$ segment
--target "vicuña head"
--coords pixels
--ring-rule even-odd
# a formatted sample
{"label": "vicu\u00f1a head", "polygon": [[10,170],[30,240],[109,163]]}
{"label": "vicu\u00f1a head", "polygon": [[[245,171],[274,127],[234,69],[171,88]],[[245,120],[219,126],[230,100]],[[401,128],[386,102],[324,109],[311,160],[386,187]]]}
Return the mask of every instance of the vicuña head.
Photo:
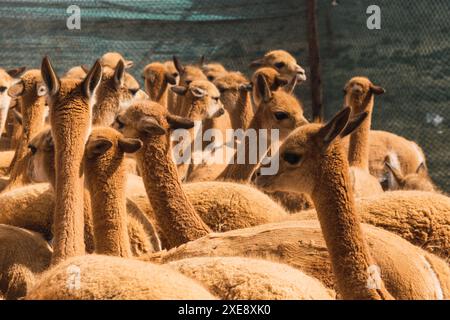
{"label": "vicu\u00f1a head", "polygon": [[253,61],[250,66],[254,68],[265,67],[270,67],[276,69],[286,80],[290,81],[293,77],[297,78],[298,83],[306,80],[306,74],[304,69],[299,65],[294,57],[289,53],[283,50],[274,50],[269,52],[268,52],[261,58]]}
{"label": "vicu\u00f1a head", "polygon": [[192,65],[183,65],[179,59],[177,58],[179,57],[174,56],[173,59],[173,63],[180,76],[178,84],[182,86],[186,86],[190,84],[192,81],[197,80],[207,80],[207,78],[200,68],[196,66]]}
{"label": "vicu\u00f1a head", "polygon": [[[335,116],[340,118],[334,119],[326,125],[318,124],[307,124],[297,129],[290,134],[279,148],[278,152],[275,156],[279,157],[279,169],[276,175],[268,175],[264,176],[258,175],[257,180],[257,184],[268,191],[281,191],[313,194],[320,186],[321,180],[323,180],[323,170],[329,168],[333,165],[340,165],[336,170],[348,171],[348,163],[344,164],[342,159],[346,158],[344,152],[339,136],[343,137],[347,135],[358,127],[367,117],[367,113],[363,113],[347,124],[351,108],[347,107]],[[338,129],[332,130],[335,125],[340,125],[340,132]]]}
{"label": "vicu\u00f1a head", "polygon": [[182,111],[180,113],[181,116],[187,117],[193,120],[200,120],[209,119],[220,116],[224,114],[224,110],[222,102],[220,100],[220,92],[211,82],[204,80],[196,80],[191,82],[188,86],[173,86],[171,90],[184,98]]}
{"label": "vicu\u00f1a head", "polygon": [[177,83],[177,79],[178,73],[170,70],[166,64],[161,63],[157,62],[154,62],[147,65],[144,69],[142,76],[144,80],[145,84],[145,90],[148,95],[152,101],[155,101],[165,106],[167,105],[167,90],[169,85],[174,85]]}
{"label": "vicu\u00f1a head", "polygon": [[209,63],[207,64],[203,64],[202,63],[201,68],[203,72],[206,76],[209,81],[214,82],[217,78],[222,76],[226,74],[228,72],[227,71],[223,65],[219,63]]}
{"label": "vicu\u00f1a head", "polygon": [[293,96],[283,90],[271,91],[270,87],[267,82],[264,76],[258,75],[256,83],[256,89],[261,98],[261,102],[255,114],[253,127],[257,127],[259,129],[278,129],[280,139],[282,140],[290,134],[293,129],[308,123],[308,121],[303,114],[303,108],[299,101]]}
{"label": "vicu\u00f1a head", "polygon": [[265,79],[271,91],[275,91],[281,88],[288,93],[292,94],[297,84],[297,80],[295,77],[289,81],[282,77],[280,73],[276,70],[272,68],[268,67],[263,67],[256,70],[252,76],[253,100],[257,108],[261,102],[262,98],[258,90],[257,89],[257,85],[258,77],[263,76]]}
{"label": "vicu\u00f1a head", "polygon": [[166,60],[163,64],[167,69],[167,71],[175,78],[175,82],[178,83],[179,79],[179,73],[175,66],[174,62],[171,60],[167,61]]}
{"label": "vicu\u00f1a head", "polygon": [[8,94],[8,90],[14,83],[14,78],[18,77],[25,71],[26,67],[20,67],[22,68],[17,68],[9,70],[5,70],[0,68],[0,135],[3,131],[7,118],[8,111],[11,102],[11,98]]}
{"label": "vicu\u00f1a head", "polygon": [[45,97],[47,93],[47,89],[41,75],[40,70],[34,69],[26,72],[19,78],[21,79],[8,89],[8,93],[10,97],[18,99],[21,105],[22,125],[24,129],[24,139],[28,142],[31,138],[33,136],[42,129],[45,119]]}
{"label": "vicu\u00f1a head", "polygon": [[133,61],[127,60],[119,53],[117,52],[106,52],[102,57],[100,61],[102,66],[104,67],[108,67],[112,69],[115,69],[119,61],[122,61],[127,69],[133,67],[134,64]]}
{"label": "vicu\u00f1a head", "polygon": [[112,69],[106,66],[103,70],[102,80],[97,90],[96,99],[96,103],[93,109],[93,125],[103,125],[108,126],[112,124],[116,115],[120,110],[122,108],[126,108],[131,104],[133,100],[139,98],[139,84],[130,74],[126,73],[124,62],[119,60],[116,67]]}
{"label": "vicu\u00f1a head", "polygon": [[368,78],[364,77],[352,77],[346,84],[344,88],[345,99],[344,104],[351,107],[354,114],[364,111],[363,109],[367,107],[373,95],[379,95],[385,93],[385,90],[381,87],[372,83]]}

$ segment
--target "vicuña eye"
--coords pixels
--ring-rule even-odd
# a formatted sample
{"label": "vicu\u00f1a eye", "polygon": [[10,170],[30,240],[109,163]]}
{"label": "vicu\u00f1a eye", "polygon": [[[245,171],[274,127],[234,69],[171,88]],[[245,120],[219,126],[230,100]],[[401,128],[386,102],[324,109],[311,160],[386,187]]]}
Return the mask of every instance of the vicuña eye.
{"label": "vicu\u00f1a eye", "polygon": [[294,165],[300,162],[301,158],[301,155],[294,153],[289,152],[285,152],[282,156],[283,160],[287,162],[292,165]]}
{"label": "vicu\u00f1a eye", "polygon": [[28,144],[28,148],[29,148],[31,153],[34,155],[37,151],[37,149],[34,145],[30,144],[29,146]]}
{"label": "vicu\u00f1a eye", "polygon": [[276,63],[274,64],[277,69],[280,69],[284,67],[285,65],[285,63],[281,62]]}
{"label": "vicu\u00f1a eye", "polygon": [[275,118],[279,121],[289,118],[289,115],[287,113],[283,112],[275,112],[274,114]]}
{"label": "vicu\u00f1a eye", "polygon": [[171,75],[176,78],[176,76],[177,78],[179,74],[176,72],[175,72]]}
{"label": "vicu\u00f1a eye", "polygon": [[0,93],[2,93],[6,91],[7,87],[3,86],[1,86],[0,89]]}
{"label": "vicu\u00f1a eye", "polygon": [[130,94],[134,96],[139,90],[140,89],[129,89]]}

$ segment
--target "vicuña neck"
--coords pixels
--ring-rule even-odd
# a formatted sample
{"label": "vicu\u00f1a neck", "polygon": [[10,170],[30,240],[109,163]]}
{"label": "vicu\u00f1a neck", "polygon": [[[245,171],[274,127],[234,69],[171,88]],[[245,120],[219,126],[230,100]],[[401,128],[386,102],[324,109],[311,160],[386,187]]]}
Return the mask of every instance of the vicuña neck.
{"label": "vicu\u00f1a neck", "polygon": [[38,133],[42,130],[45,124],[45,117],[44,119],[45,111],[45,97],[37,97],[39,98],[34,98],[30,101],[23,100],[21,104],[21,109],[23,117],[23,140],[26,140],[28,146],[29,141]]}
{"label": "vicu\u00f1a neck", "polygon": [[10,179],[5,191],[31,182],[27,174],[29,161],[28,146],[32,138],[44,128],[45,122],[44,116],[45,112],[45,97],[34,97],[22,97],[20,105],[21,105],[21,112],[23,116],[23,121],[21,138],[16,147],[14,158],[10,166]]}
{"label": "vicu\u00f1a neck", "polygon": [[86,175],[89,189],[91,196],[91,202],[94,230],[95,253],[124,257],[132,257],[127,225],[126,198],[125,194],[126,172],[123,163],[118,166],[111,166],[107,168],[98,168],[86,167]]}
{"label": "vicu\u00f1a neck", "polygon": [[[51,119],[52,133],[55,145],[55,200],[54,223],[54,250],[52,259],[52,263],[56,264],[68,258],[85,254],[84,237],[84,183],[82,167],[86,138],[83,133],[88,132],[90,124],[89,112],[81,108],[89,108],[81,104],[73,106],[66,105],[53,112]],[[66,112],[70,110],[76,110],[81,113]]]}
{"label": "vicu\u00f1a neck", "polygon": [[172,247],[194,240],[209,234],[211,230],[198,215],[183,190],[178,175],[177,170],[174,164],[169,151],[163,140],[168,137],[155,137],[146,139],[145,138],[143,150],[139,151],[137,157],[139,165],[142,170],[143,178],[148,197],[160,225],[169,242]]}
{"label": "vicu\u00f1a neck", "polygon": [[361,102],[357,102],[350,98],[348,102],[352,110],[352,115],[356,115],[362,112],[367,111],[368,115],[364,121],[357,130],[352,133],[350,137],[349,148],[349,152],[348,157],[350,166],[358,167],[364,169],[368,172],[369,166],[369,153],[370,149],[369,142],[369,137],[371,125],[371,121],[374,102],[374,95],[369,93],[365,99]]}
{"label": "vicu\u00f1a neck", "polygon": [[343,299],[387,299],[392,298],[385,288],[381,280],[372,286],[370,270],[377,268],[371,256],[362,231],[358,215],[355,208],[353,192],[349,182],[348,165],[343,152],[339,145],[333,145],[328,153],[319,160],[321,171],[317,184],[311,196],[315,205],[323,234],[329,252],[338,289]]}
{"label": "vicu\u00f1a neck", "polygon": [[117,93],[109,91],[105,91],[103,94],[99,94],[97,101],[93,109],[93,124],[101,126],[110,126],[114,122],[114,118],[119,108],[120,101]]}
{"label": "vicu\u00f1a neck", "polygon": [[246,90],[240,90],[238,93],[238,98],[235,105],[232,109],[231,116],[231,120],[233,129],[238,129],[240,128],[245,130],[249,127],[254,115],[251,103],[249,92]]}
{"label": "vicu\u00f1a neck", "polygon": [[156,85],[151,84],[149,83],[151,82],[147,81],[145,82],[146,90],[152,100],[158,103],[167,108],[168,107],[167,103],[168,95],[168,83],[165,81]]}
{"label": "vicu\u00f1a neck", "polygon": [[[233,158],[234,162],[227,165],[227,166],[217,179],[218,180],[222,180],[244,182],[249,182],[250,179],[253,173],[256,169],[258,165],[258,161],[255,163],[250,163],[250,156],[249,158],[250,150],[250,141],[245,137],[236,148],[241,148],[240,152],[245,152],[245,163],[241,164],[237,164],[238,152],[237,150]],[[260,127],[255,115],[251,121],[246,131],[246,136],[250,131],[248,130],[256,130],[256,146],[260,147],[260,143],[258,131]]]}

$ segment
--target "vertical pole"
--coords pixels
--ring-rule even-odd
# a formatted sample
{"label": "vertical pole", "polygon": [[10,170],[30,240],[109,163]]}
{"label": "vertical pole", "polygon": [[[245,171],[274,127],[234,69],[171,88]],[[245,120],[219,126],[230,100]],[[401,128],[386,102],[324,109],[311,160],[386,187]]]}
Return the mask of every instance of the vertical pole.
{"label": "vertical pole", "polygon": [[323,122],[323,112],[322,89],[322,83],[320,73],[320,64],[319,47],[317,30],[316,11],[316,0],[306,0],[307,8],[307,33],[309,52],[310,78],[313,122],[319,123]]}

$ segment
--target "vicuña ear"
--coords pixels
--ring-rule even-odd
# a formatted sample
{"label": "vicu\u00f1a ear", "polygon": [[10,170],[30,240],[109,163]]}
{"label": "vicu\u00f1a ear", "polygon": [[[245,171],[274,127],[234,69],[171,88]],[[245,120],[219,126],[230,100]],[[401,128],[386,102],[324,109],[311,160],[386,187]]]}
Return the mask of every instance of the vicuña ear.
{"label": "vicu\u00f1a ear", "polygon": [[130,60],[125,60],[124,63],[125,68],[128,69],[133,67],[134,66],[134,62]]}
{"label": "vicu\u00f1a ear", "polygon": [[189,129],[193,127],[194,127],[194,122],[191,120],[187,118],[182,117],[175,115],[170,114],[166,116],[166,119],[169,124],[171,129],[173,130],[180,129]]}
{"label": "vicu\u00f1a ear", "polygon": [[200,57],[199,64],[200,67],[204,65],[206,60],[205,55],[203,55]]}
{"label": "vicu\u00f1a ear", "polygon": [[11,77],[16,78],[20,76],[26,69],[26,67],[25,66],[21,66],[23,67],[14,68],[6,71]]}
{"label": "vicu\u00f1a ear", "polygon": [[266,80],[264,76],[260,74],[257,77],[257,89],[262,98],[262,99],[264,102],[268,102],[272,97],[272,93]]}
{"label": "vicu\u00f1a ear", "polygon": [[115,69],[113,78],[114,80],[114,84],[116,88],[117,89],[118,89],[122,86],[124,82],[125,72],[125,65],[123,60],[121,58],[118,63]]}
{"label": "vicu\u00f1a ear", "polygon": [[257,59],[255,60],[250,63],[250,67],[255,69],[264,65],[264,63],[263,59]]}
{"label": "vicu\u00f1a ear", "polygon": [[19,81],[11,86],[8,90],[7,93],[11,98],[15,98],[21,96],[24,92],[24,84],[22,80]]}
{"label": "vicu\u00f1a ear", "polygon": [[60,81],[50,61],[48,56],[44,56],[41,66],[41,71],[42,77],[47,87],[48,93],[51,97],[55,95],[59,92],[60,86]]}
{"label": "vicu\u00f1a ear", "polygon": [[14,115],[14,119],[21,125],[23,125],[23,118],[22,114],[15,109],[12,109],[13,115]]}
{"label": "vicu\u00f1a ear", "polygon": [[140,119],[137,125],[137,129],[141,132],[148,134],[152,136],[158,136],[166,134],[167,131],[153,118],[151,117],[147,117]]}
{"label": "vicu\u00f1a ear", "polygon": [[98,59],[88,73],[83,81],[82,85],[84,95],[89,98],[94,95],[95,91],[99,84],[101,80],[102,76],[102,67],[100,61],[100,59]]}
{"label": "vicu\u00f1a ear", "polygon": [[396,180],[397,184],[402,185],[404,179],[403,175],[400,170],[392,166],[389,162],[385,160],[385,166],[391,173],[395,180]]}
{"label": "vicu\u00f1a ear", "polygon": [[355,116],[351,119],[348,122],[345,128],[341,133],[341,137],[344,137],[350,134],[360,126],[368,116],[368,112],[363,112]]}
{"label": "vicu\u00f1a ear", "polygon": [[86,146],[86,154],[88,159],[91,159],[95,157],[99,156],[103,154],[111,148],[113,144],[110,140],[100,138],[96,140],[92,141],[88,141],[88,142]]}
{"label": "vicu\u00f1a ear", "polygon": [[176,85],[176,78],[171,74],[167,72],[165,74],[165,78],[167,82],[168,83],[172,85]]}
{"label": "vicu\u00f1a ear", "polygon": [[134,153],[141,149],[143,145],[142,141],[138,139],[126,138],[120,138],[118,141],[119,148],[124,152],[127,153]]}
{"label": "vicu\u00f1a ear", "polygon": [[174,65],[176,69],[179,73],[180,74],[184,73],[184,71],[185,71],[183,66],[178,57],[174,55],[173,58]]}
{"label": "vicu\u00f1a ear", "polygon": [[385,89],[380,86],[379,86],[372,84],[371,84],[370,88],[372,93],[376,95],[380,95],[385,93],[386,92]]}
{"label": "vicu\u00f1a ear", "polygon": [[193,96],[197,98],[201,98],[205,96],[206,95],[206,91],[204,89],[197,87],[191,87],[190,89]]}
{"label": "vicu\u00f1a ear", "polygon": [[187,87],[181,86],[173,86],[172,85],[171,90],[178,95],[184,96],[185,95],[187,91]]}
{"label": "vicu\u00f1a ear", "polygon": [[416,170],[416,174],[423,175],[421,176],[426,176],[427,174],[427,170],[426,166],[424,162],[421,162],[417,168]]}
{"label": "vicu\u00f1a ear", "polygon": [[323,145],[323,149],[326,149],[336,137],[338,137],[345,128],[349,119],[351,111],[350,107],[346,107],[339,112],[325,125],[320,129],[318,134],[322,141]]}

